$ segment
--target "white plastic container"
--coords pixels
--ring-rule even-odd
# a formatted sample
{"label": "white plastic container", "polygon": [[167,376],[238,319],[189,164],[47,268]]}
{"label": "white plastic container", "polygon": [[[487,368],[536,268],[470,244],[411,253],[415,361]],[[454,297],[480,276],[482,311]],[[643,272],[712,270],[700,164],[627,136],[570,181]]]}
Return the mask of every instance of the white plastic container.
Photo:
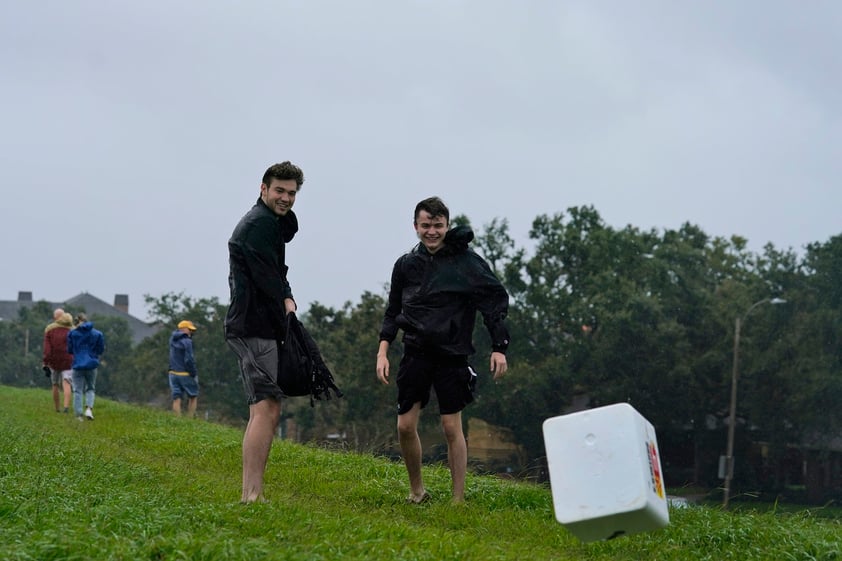
{"label": "white plastic container", "polygon": [[629,404],[621,403],[546,419],[542,425],[556,520],[584,542],[610,539],[618,536],[663,528],[669,524],[668,506],[654,427]]}

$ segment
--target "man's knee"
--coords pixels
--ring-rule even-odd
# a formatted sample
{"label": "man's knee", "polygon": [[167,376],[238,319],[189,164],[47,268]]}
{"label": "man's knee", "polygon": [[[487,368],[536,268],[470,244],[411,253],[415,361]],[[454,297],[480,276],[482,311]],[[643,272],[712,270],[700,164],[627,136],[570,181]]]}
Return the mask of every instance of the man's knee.
{"label": "man's knee", "polygon": [[442,415],[441,420],[441,425],[446,438],[449,440],[464,438],[461,419],[461,413],[449,415]]}
{"label": "man's knee", "polygon": [[399,420],[397,426],[399,437],[406,437],[415,435],[417,431],[417,425],[410,423],[402,423],[400,419]]}
{"label": "man's knee", "polygon": [[420,414],[421,406],[420,402],[416,402],[408,412],[398,415],[397,422],[397,428],[399,435],[414,435],[417,431]]}
{"label": "man's knee", "polygon": [[418,434],[418,425],[417,418],[414,422],[408,419],[403,420],[399,417],[397,428],[398,435],[399,439],[416,438]]}
{"label": "man's knee", "polygon": [[281,410],[281,401],[270,398],[266,398],[250,406],[251,416],[259,418],[275,423],[279,422]]}

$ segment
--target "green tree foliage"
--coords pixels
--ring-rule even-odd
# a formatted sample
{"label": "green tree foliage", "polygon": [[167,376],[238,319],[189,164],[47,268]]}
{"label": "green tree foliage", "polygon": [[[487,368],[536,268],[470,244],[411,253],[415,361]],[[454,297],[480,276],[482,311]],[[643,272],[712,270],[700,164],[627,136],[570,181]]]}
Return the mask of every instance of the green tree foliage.
{"label": "green tree foliage", "polygon": [[0,355],[3,359],[0,363],[0,383],[21,386],[49,386],[50,382],[43,374],[42,367],[44,329],[52,320],[53,311],[48,303],[41,301],[28,308],[21,308],[17,321],[11,322],[0,322]]}
{"label": "green tree foliage", "polygon": [[802,269],[804,279],[794,297],[792,312],[794,327],[786,336],[790,350],[788,357],[792,366],[788,373],[791,378],[791,385],[799,388],[790,395],[794,408],[799,412],[811,441],[821,441],[823,436],[838,434],[842,427],[842,417],[839,406],[842,401],[842,235],[832,237],[827,243],[813,243],[808,246]]}
{"label": "green tree foliage", "polygon": [[[593,406],[623,401],[631,403],[657,427],[667,462],[675,449],[675,461],[689,468],[681,475],[689,481],[715,481],[717,455],[722,454],[729,393],[734,317],[759,299],[784,294],[798,286],[793,255],[769,250],[761,257],[746,251],[743,238],[711,239],[697,227],[687,223],[677,230],[640,231],[630,226],[618,231],[605,225],[593,207],[569,208],[567,213],[537,217],[529,236],[535,244],[531,256],[513,246],[503,223],[492,223],[478,243],[512,293],[513,342],[509,352],[512,369],[502,391],[497,386],[484,395],[473,413],[488,421],[510,427],[533,459],[541,455],[540,422],[586,404]],[[744,342],[745,367],[752,382],[774,369],[775,376],[784,376],[791,349],[781,335],[790,327],[788,314],[763,312],[752,318],[752,332]],[[771,386],[759,384],[756,401],[747,395],[740,409],[741,426],[751,426],[757,435],[775,434],[772,446],[780,451],[799,438],[793,413],[782,420],[768,404],[780,402],[782,390],[768,391]],[[739,431],[745,441],[752,435]]]}

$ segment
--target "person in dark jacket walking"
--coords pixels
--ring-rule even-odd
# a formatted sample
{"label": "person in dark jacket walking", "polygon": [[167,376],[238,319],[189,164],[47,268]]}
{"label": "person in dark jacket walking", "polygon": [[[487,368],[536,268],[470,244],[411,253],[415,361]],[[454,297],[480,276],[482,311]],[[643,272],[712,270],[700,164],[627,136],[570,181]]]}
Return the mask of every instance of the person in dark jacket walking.
{"label": "person in dark jacket walking", "polygon": [[63,393],[63,412],[68,414],[72,392],[72,363],[73,357],[67,351],[67,335],[73,326],[72,316],[68,313],[59,308],[54,311],[54,321],[46,327],[43,342],[43,365],[48,371],[51,379],[53,400],[56,412],[60,412],[60,386]]}
{"label": "person in dark jacket walking", "polygon": [[495,381],[507,371],[506,351],[509,343],[509,334],[504,321],[508,310],[508,294],[485,260],[468,247],[474,236],[469,226],[458,226],[449,230],[449,209],[437,196],[418,202],[414,215],[414,227],[420,243],[397,260],[393,268],[388,302],[381,330],[375,371],[380,382],[388,385],[390,373],[387,352],[399,329],[403,330],[404,353],[397,374],[397,427],[400,445],[410,484],[409,503],[421,503],[431,498],[424,486],[421,473],[422,449],[417,429],[421,410],[429,403],[431,388],[435,390],[448,451],[448,461],[451,473],[453,502],[463,502],[467,462],[467,447],[463,431],[461,412],[472,400],[477,376],[467,361],[475,351],[472,342],[476,313],[480,311],[492,342],[490,369]]}
{"label": "person in dark jacket walking", "polygon": [[[76,318],[77,326],[67,334],[67,352],[73,355],[72,370],[72,382],[74,402],[74,410],[77,418],[81,421],[86,417],[89,421],[94,419],[93,411],[97,370],[100,364],[100,357],[104,351],[104,336],[99,330],[95,329],[84,313],[79,313]],[[83,414],[83,394],[86,407]]]}
{"label": "person in dark jacket walking", "polygon": [[282,340],[286,314],[296,312],[296,306],[287,276],[288,267],[285,262],[285,246],[298,230],[298,222],[292,208],[304,180],[303,171],[289,161],[269,166],[263,177],[257,202],[240,220],[228,241],[230,302],[224,325],[226,340],[239,359],[240,371],[249,408],[249,419],[243,439],[243,474],[241,503],[264,501],[264,474],[274,435],[280,420],[282,391],[278,385],[278,340]]}
{"label": "person in dark jacket walking", "polygon": [[172,397],[172,411],[181,416],[183,399],[187,398],[187,411],[190,418],[195,415],[199,390],[197,373],[192,340],[192,334],[196,329],[195,325],[189,320],[183,320],[178,323],[177,328],[171,335],[169,341],[169,381]]}

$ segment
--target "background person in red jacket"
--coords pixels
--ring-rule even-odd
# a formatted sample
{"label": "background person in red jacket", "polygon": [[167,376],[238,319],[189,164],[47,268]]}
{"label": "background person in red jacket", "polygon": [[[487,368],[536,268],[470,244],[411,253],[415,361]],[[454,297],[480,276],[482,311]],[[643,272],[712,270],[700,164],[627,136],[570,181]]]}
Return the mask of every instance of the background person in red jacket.
{"label": "background person in red jacket", "polygon": [[63,412],[68,414],[72,393],[72,364],[73,356],[67,352],[67,335],[73,325],[72,316],[59,308],[54,311],[54,321],[47,326],[45,330],[43,345],[43,366],[49,373],[51,380],[53,401],[56,412],[60,412],[60,401],[59,396],[60,386],[63,392]]}

